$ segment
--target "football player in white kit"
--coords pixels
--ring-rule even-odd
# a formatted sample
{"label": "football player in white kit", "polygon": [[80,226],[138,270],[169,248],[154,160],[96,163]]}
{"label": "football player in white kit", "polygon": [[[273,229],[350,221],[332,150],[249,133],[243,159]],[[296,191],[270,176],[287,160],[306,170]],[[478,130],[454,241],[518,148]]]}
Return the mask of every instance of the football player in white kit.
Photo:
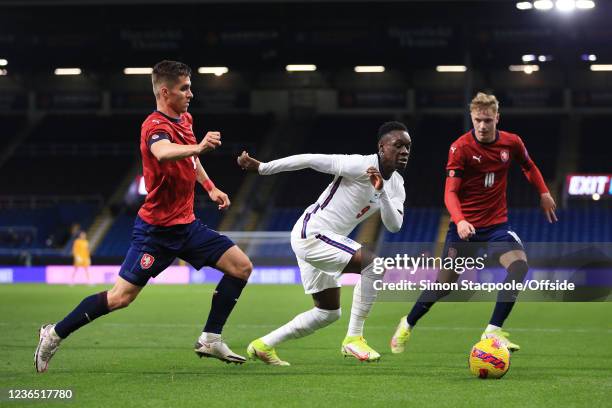
{"label": "football player in white kit", "polygon": [[411,139],[404,124],[397,122],[386,122],[380,128],[378,134],[378,153],[370,155],[342,155],[304,154],[291,156],[265,163],[254,159],[244,152],[237,158],[240,168],[266,175],[309,168],[335,176],[333,180],[314,203],[307,208],[295,224],[291,234],[291,245],[297,259],[305,292],[313,296],[314,308],[298,315],[288,323],[249,344],[247,351],[250,359],[258,359],[270,365],[290,365],[278,357],[274,347],[286,340],[307,336],[339,319],[341,315],[340,302],[340,277],[342,273],[356,273],[362,275],[355,288],[348,331],[341,348],[342,355],[352,356],[362,361],[375,361],[380,359],[380,354],[370,347],[363,337],[364,322],[376,298],[375,282],[383,277],[373,272],[372,263],[375,255],[347,236],[361,222],[380,210],[383,223],[390,232],[398,232],[402,226],[405,195],[403,177],[395,170],[403,170],[406,166],[410,155]]}

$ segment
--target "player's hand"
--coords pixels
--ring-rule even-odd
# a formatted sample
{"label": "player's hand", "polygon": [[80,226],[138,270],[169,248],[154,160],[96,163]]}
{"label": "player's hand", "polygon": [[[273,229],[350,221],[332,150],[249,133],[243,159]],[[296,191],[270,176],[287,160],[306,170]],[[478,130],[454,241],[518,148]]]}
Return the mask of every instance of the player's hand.
{"label": "player's hand", "polygon": [[211,200],[218,204],[218,209],[220,210],[224,210],[228,208],[231,204],[231,203],[227,194],[215,187],[209,192],[209,196]]}
{"label": "player's hand", "polygon": [[461,220],[457,225],[457,229],[459,237],[463,240],[467,240],[472,236],[475,234],[475,230],[474,226],[465,220]]}
{"label": "player's hand", "polygon": [[237,158],[237,162],[240,167],[244,170],[251,171],[258,171],[261,162],[249,156],[248,152],[244,151],[243,151],[239,157]]}
{"label": "player's hand", "polygon": [[198,145],[198,155],[215,149],[221,145],[221,136],[220,132],[215,131],[211,131],[206,133],[205,137],[203,139]]}
{"label": "player's hand", "polygon": [[558,221],[558,219],[555,212],[556,208],[556,204],[553,198],[550,193],[545,193],[541,195],[541,200],[540,204],[543,211],[549,223],[553,223]]}
{"label": "player's hand", "polygon": [[374,188],[378,191],[382,190],[384,183],[384,181],[379,171],[379,170],[374,167],[370,167],[366,170],[366,174],[370,177],[370,181]]}

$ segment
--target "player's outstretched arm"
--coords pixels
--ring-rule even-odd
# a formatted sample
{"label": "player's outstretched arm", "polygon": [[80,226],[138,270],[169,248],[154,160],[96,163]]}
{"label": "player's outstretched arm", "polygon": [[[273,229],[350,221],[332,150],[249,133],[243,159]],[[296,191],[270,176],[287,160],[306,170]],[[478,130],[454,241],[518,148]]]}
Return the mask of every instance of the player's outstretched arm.
{"label": "player's outstretched arm", "polygon": [[320,172],[337,175],[339,174],[342,163],[338,155],[312,154],[303,154],[290,156],[268,162],[261,162],[253,158],[244,150],[237,160],[238,164],[242,169],[250,171],[257,171],[262,175],[269,175],[283,172],[300,170],[310,168]]}
{"label": "player's outstretched arm", "polygon": [[556,204],[548,189],[541,173],[539,169],[531,159],[529,159],[523,163],[522,168],[524,174],[528,181],[537,189],[540,194],[540,205],[549,223],[553,223],[558,221],[555,211],[556,209]]}
{"label": "player's outstretched arm", "polygon": [[374,167],[369,167],[366,171],[372,185],[378,193],[380,193],[381,218],[386,229],[393,233],[397,232],[401,229],[403,221],[403,200],[392,200],[384,189],[384,180],[378,169]]}
{"label": "player's outstretched arm", "polygon": [[523,172],[529,183],[535,187],[540,195],[540,205],[549,223],[553,223],[558,220],[555,212],[556,208],[556,204],[547,186],[539,169],[535,163],[530,157],[524,144],[520,137],[516,137],[516,154]]}
{"label": "player's outstretched arm", "polygon": [[150,150],[159,162],[167,161],[174,161],[193,156],[197,156],[203,153],[213,150],[221,145],[220,134],[219,132],[207,132],[203,140],[199,144],[193,145],[183,145],[173,143],[166,139],[160,140],[151,145]]}

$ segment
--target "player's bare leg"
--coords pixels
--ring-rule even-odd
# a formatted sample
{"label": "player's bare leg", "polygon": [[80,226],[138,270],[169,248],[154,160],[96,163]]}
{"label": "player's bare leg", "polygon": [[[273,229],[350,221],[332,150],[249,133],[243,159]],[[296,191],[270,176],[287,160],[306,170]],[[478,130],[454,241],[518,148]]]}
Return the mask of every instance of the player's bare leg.
{"label": "player's bare leg", "polygon": [[[515,290],[501,290],[498,294],[497,301],[491,318],[489,323],[481,337],[483,339],[495,337],[503,344],[507,346],[510,351],[519,351],[521,346],[508,340],[508,333],[501,330],[504,322],[512,310],[519,292]],[[526,255],[523,250],[511,250],[501,255],[499,260],[501,265],[507,270],[507,276],[504,283],[523,282],[528,271],[528,267]]]}
{"label": "player's bare leg", "polygon": [[233,246],[226,251],[218,261],[215,267],[224,273],[224,277],[220,281],[213,295],[212,304],[208,319],[202,333],[196,342],[194,350],[199,357],[213,357],[228,363],[243,364],[246,358],[233,352],[222,339],[221,332],[243,289],[246,284],[252,270],[252,264],[247,255],[237,246]]}
{"label": "player's bare leg", "polygon": [[118,277],[112,289],[107,292],[107,300],[109,311],[113,311],[127,307],[135,300],[142,290],[144,288],[131,283],[121,277]]}
{"label": "player's bare leg", "polygon": [[37,348],[35,352],[34,361],[35,367],[38,372],[43,372],[47,371],[49,362],[56,352],[62,340],[81,327],[102,316],[112,311],[126,307],[136,298],[142,289],[141,287],[134,285],[119,276],[114,286],[110,291],[104,291],[90,296],[86,298],[69,314],[61,321],[56,324],[44,324],[39,330],[39,340]]}

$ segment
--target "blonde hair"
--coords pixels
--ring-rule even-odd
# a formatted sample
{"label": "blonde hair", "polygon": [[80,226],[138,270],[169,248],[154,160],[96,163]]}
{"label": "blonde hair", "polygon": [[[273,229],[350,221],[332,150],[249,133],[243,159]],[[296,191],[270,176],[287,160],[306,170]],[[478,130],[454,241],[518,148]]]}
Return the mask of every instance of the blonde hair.
{"label": "blonde hair", "polygon": [[470,104],[470,111],[486,110],[491,109],[496,113],[498,112],[499,108],[499,102],[495,96],[491,94],[487,94],[482,92],[478,92],[476,96],[472,100]]}

